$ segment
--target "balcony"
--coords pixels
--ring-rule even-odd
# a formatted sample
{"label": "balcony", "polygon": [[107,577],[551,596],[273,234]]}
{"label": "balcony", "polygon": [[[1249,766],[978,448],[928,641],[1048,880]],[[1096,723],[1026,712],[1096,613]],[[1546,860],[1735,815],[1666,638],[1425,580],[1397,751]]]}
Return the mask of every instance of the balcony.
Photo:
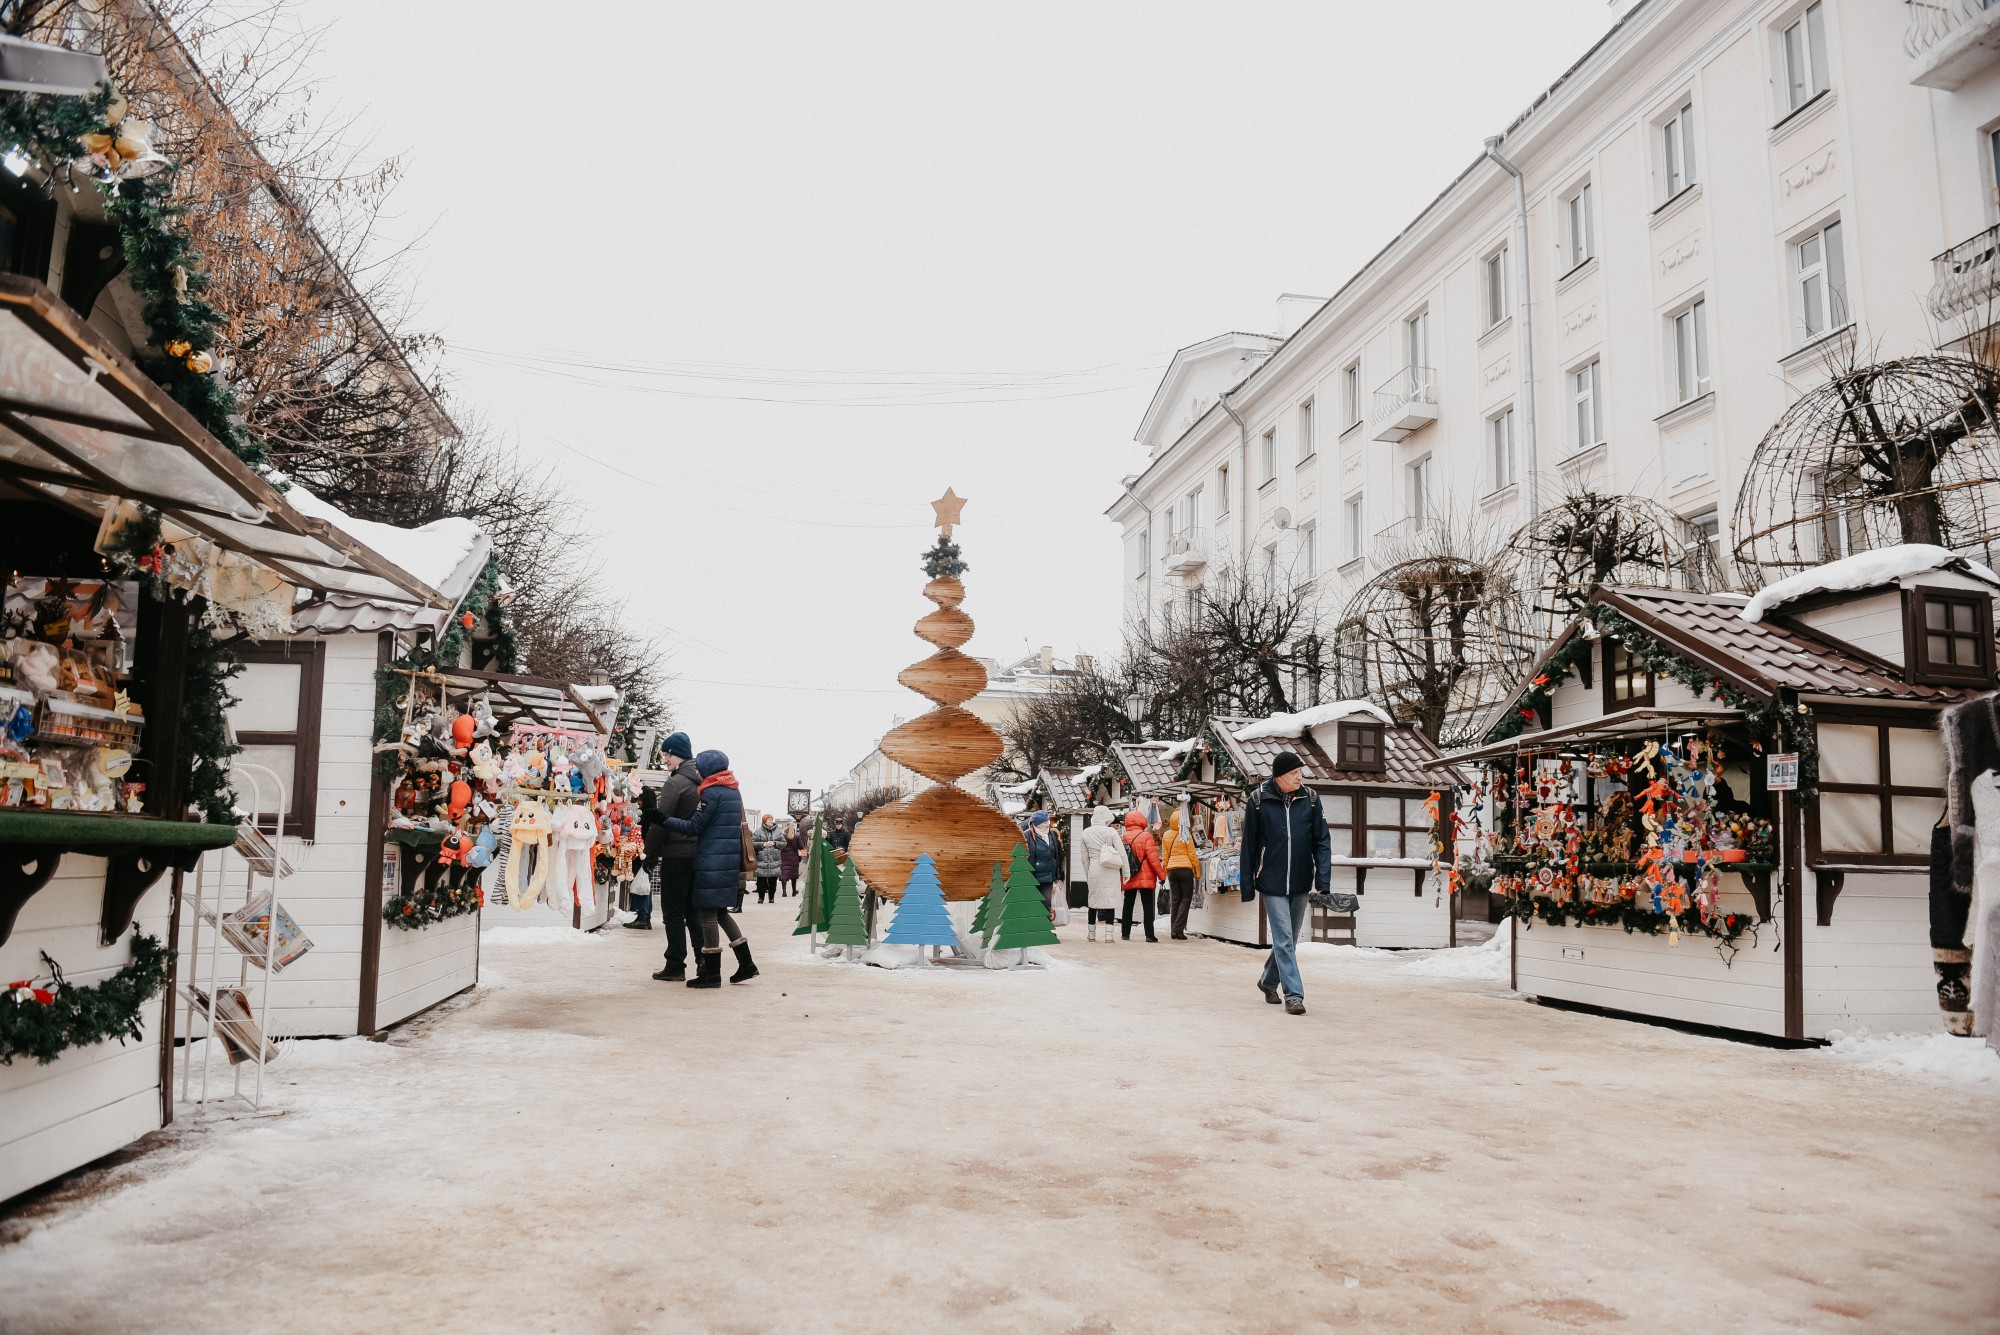
{"label": "balcony", "polygon": [[1908,17],[1904,46],[1912,61],[1910,81],[1916,85],[1948,91],[1956,90],[1978,71],[2000,57],[2000,0],[1905,0]]}
{"label": "balcony", "polygon": [[1410,366],[1374,391],[1369,421],[1372,438],[1392,442],[1401,441],[1438,419],[1435,385],[1435,370],[1426,366]]}
{"label": "balcony", "polygon": [[2000,315],[1995,299],[2000,296],[2000,225],[1996,225],[1953,247],[1934,258],[1934,282],[1928,298],[1930,312],[1941,321],[1952,321],[1968,311],[1974,311],[1979,325],[1984,326]]}
{"label": "balcony", "polygon": [[1167,541],[1165,564],[1165,571],[1168,575],[1191,576],[1202,570],[1207,564],[1206,544],[1204,536],[1196,533],[1183,532],[1172,535]]}

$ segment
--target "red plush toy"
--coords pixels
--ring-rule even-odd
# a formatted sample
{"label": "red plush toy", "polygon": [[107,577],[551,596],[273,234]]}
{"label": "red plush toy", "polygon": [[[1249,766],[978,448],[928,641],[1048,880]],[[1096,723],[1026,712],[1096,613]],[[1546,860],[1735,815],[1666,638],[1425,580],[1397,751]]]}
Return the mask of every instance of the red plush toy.
{"label": "red plush toy", "polygon": [[466,750],[473,744],[476,725],[475,719],[471,715],[462,713],[454,719],[452,726],[452,739],[454,747],[460,751]]}
{"label": "red plush toy", "polygon": [[450,786],[448,804],[448,816],[454,822],[460,820],[472,799],[472,788],[462,779],[455,779]]}

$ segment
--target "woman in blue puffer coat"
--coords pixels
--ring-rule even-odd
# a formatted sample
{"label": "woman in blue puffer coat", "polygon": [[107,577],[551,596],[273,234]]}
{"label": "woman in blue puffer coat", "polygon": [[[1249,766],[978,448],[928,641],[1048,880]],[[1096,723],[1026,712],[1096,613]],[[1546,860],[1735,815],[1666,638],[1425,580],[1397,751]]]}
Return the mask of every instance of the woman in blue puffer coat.
{"label": "woman in blue puffer coat", "polygon": [[701,936],[696,977],[687,981],[689,988],[720,988],[720,957],[723,941],[726,937],[740,965],[729,981],[737,984],[758,975],[747,942],[731,914],[740,902],[743,885],[744,811],[737,781],[730,770],[728,757],[720,751],[706,750],[695,757],[694,764],[701,777],[695,810],[691,818],[664,817],[668,832],[695,838],[692,897],[698,914]]}

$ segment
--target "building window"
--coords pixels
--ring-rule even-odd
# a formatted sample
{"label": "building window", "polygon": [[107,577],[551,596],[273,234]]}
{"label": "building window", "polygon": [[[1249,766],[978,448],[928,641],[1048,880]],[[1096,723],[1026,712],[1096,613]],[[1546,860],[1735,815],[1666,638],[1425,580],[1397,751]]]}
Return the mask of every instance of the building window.
{"label": "building window", "polygon": [[1150,563],[1150,548],[1149,533],[1142,530],[1138,536],[1136,547],[1138,560],[1138,570],[1134,577],[1141,579],[1145,577]]}
{"label": "building window", "polygon": [[1386,769],[1383,726],[1379,723],[1353,722],[1341,722],[1337,728],[1337,767],[1343,770],[1380,772]]}
{"label": "building window", "polygon": [[1842,227],[1840,222],[1834,220],[1802,238],[1792,245],[1794,313],[1799,325],[1801,342],[1820,336],[1848,323]]}
{"label": "building window", "polygon": [[1162,527],[1165,534],[1171,539],[1176,532],[1176,511],[1174,506],[1170,505],[1163,509],[1163,520]]}
{"label": "building window", "polygon": [[1218,492],[1218,504],[1217,508],[1218,518],[1225,517],[1230,513],[1231,500],[1229,464],[1224,463],[1216,469],[1216,477]]}
{"label": "building window", "polygon": [[1692,102],[1688,102],[1658,128],[1660,137],[1660,198],[1663,203],[1676,197],[1696,182],[1694,130]]}
{"label": "building window", "polygon": [[1306,578],[1316,577],[1318,567],[1316,522],[1307,522],[1300,526],[1301,553],[1304,560]]}
{"label": "building window", "polygon": [[1261,461],[1264,480],[1267,483],[1274,481],[1277,474],[1277,460],[1276,429],[1272,428],[1264,432],[1261,438]]}
{"label": "building window", "polygon": [[1616,640],[1607,637],[1604,641],[1604,706],[1607,712],[1618,710],[1653,706],[1655,702],[1654,675],[1644,660]]}
{"label": "building window", "polygon": [[1600,443],[1604,439],[1601,384],[1601,362],[1594,359],[1571,374],[1573,433],[1572,445],[1576,452]]}
{"label": "building window", "polygon": [[1918,684],[1988,686],[1993,680],[1994,652],[1993,610],[1991,597],[1985,593],[1917,587],[1904,592],[1906,660],[1910,682]]}
{"label": "building window", "polygon": [[1427,308],[1407,318],[1405,322],[1405,343],[1406,365],[1413,368],[1430,366],[1429,353],[1429,314]]}
{"label": "building window", "polygon": [[1518,482],[1515,434],[1515,413],[1511,407],[1489,420],[1488,426],[1490,491],[1497,492]]}
{"label": "building window", "polygon": [[1434,497],[1432,489],[1433,475],[1432,456],[1426,455],[1407,466],[1408,491],[1408,513],[1416,528],[1427,528],[1435,517]]}
{"label": "building window", "polygon": [[1365,520],[1364,497],[1358,494],[1347,499],[1344,504],[1346,535],[1346,560],[1350,562],[1360,560],[1365,551],[1365,539],[1364,526]]}
{"label": "building window", "polygon": [[1823,472],[1807,473],[1801,482],[1801,505],[1805,514],[1818,517],[1818,557],[1822,562],[1842,559],[1867,548],[1864,499],[1853,492],[1851,479],[1845,484]]}
{"label": "building window", "polygon": [[1345,367],[1342,373],[1344,407],[1347,425],[1351,427],[1360,424],[1363,414],[1361,380],[1361,365],[1358,360]]}
{"label": "building window", "polygon": [[1301,463],[1311,459],[1316,451],[1316,444],[1314,424],[1314,404],[1312,400],[1307,400],[1300,405],[1298,411],[1299,440],[1298,449],[1298,458]]}
{"label": "building window", "polygon": [[1365,850],[1358,836],[1357,813],[1358,798],[1348,793],[1332,793],[1323,797],[1322,806],[1329,827],[1332,850],[1336,856],[1361,856]]}
{"label": "building window", "polygon": [[1786,114],[1796,111],[1829,88],[1823,3],[1809,4],[1798,17],[1782,29],[1780,39],[1784,102],[1783,109]]}
{"label": "building window", "polygon": [[1671,372],[1674,404],[1686,403],[1710,391],[1709,355],[1705,300],[1697,300],[1689,308],[1672,319],[1673,358]]}
{"label": "building window", "polygon": [[1592,199],[1592,186],[1586,182],[1565,198],[1562,205],[1563,249],[1564,268],[1567,272],[1574,270],[1595,256]]}
{"label": "building window", "polygon": [[1274,541],[1263,548],[1263,569],[1267,580],[1275,575],[1277,560],[1277,545]]}
{"label": "building window", "polygon": [[1509,313],[1508,292],[1508,269],[1509,247],[1503,246],[1485,260],[1482,285],[1486,328],[1490,330],[1507,318]]}
{"label": "building window", "polygon": [[1987,153],[1989,176],[1989,198],[1995,207],[1996,211],[2000,213],[2000,128],[1985,133],[1984,138]]}
{"label": "building window", "polygon": [[1686,520],[1700,536],[1700,547],[1691,547],[1686,558],[1686,574],[1691,588],[1702,588],[1709,569],[1721,570],[1723,559],[1720,543],[1720,528],[1719,511],[1709,509]]}
{"label": "building window", "polygon": [[1195,535],[1200,528],[1202,520],[1201,516],[1203,488],[1198,486],[1187,495],[1185,503],[1185,529],[1190,536]]}
{"label": "building window", "polygon": [[1424,798],[1417,796],[1400,797],[1370,795],[1365,799],[1366,821],[1366,856],[1378,858],[1424,857],[1430,855],[1431,823],[1424,809]]}
{"label": "building window", "polygon": [[1898,727],[1886,722],[1841,719],[1838,715],[1823,715],[1816,725],[1820,772],[1818,803],[1806,809],[1809,858],[1880,864],[1922,865],[1928,861],[1932,829],[1944,807],[1944,759],[1937,733],[1929,728]]}
{"label": "building window", "polygon": [[[309,841],[317,837],[315,828],[324,645],[314,640],[249,645],[235,651],[243,670],[230,681],[230,694],[236,698],[228,710],[229,723],[241,748],[237,761],[269,769],[285,794],[284,832]],[[263,812],[262,828],[274,829],[277,794],[270,775],[252,770],[237,788],[246,806],[254,804]]]}

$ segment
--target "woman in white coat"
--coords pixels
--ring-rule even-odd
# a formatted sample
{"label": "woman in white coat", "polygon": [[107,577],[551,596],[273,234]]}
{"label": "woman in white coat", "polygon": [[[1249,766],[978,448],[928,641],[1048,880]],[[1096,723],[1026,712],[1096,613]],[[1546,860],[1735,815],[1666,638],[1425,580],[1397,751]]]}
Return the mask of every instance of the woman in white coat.
{"label": "woman in white coat", "polygon": [[1100,804],[1093,811],[1090,823],[1081,836],[1089,893],[1089,939],[1098,940],[1098,924],[1104,924],[1104,941],[1116,940],[1114,916],[1121,901],[1127,872],[1125,845],[1112,811]]}

